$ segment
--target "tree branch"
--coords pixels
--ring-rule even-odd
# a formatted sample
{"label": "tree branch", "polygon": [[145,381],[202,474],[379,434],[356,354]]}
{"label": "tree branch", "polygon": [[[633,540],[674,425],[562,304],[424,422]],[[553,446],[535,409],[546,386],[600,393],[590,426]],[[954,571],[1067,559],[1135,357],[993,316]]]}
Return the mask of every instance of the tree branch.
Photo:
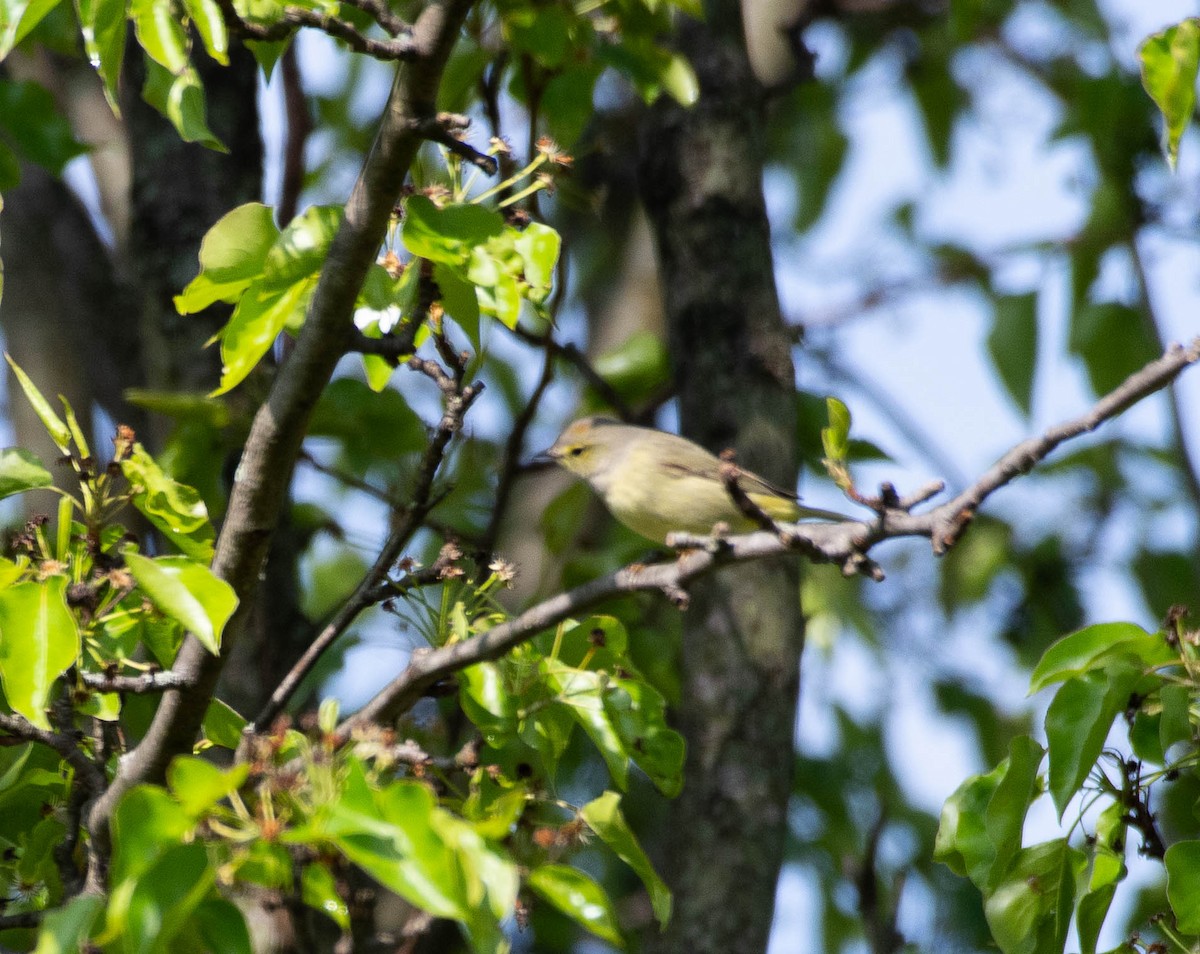
{"label": "tree branch", "polygon": [[686,585],[722,566],[797,550],[816,562],[835,562],[847,573],[865,573],[879,580],[883,575],[866,553],[884,540],[915,536],[928,538],[939,556],[955,543],[981,503],[991,494],[1026,472],[1064,441],[1091,431],[1140,400],[1170,384],[1187,367],[1200,359],[1200,337],[1186,348],[1176,345],[1096,403],[1087,413],[1013,447],[961,495],[921,515],[908,510],[928,499],[935,489],[931,484],[905,499],[893,492],[881,494],[877,516],[873,521],[782,525],[783,534],[760,532],[725,538],[676,533],[668,536],[667,544],[683,550],[675,561],[646,566],[631,565],[546,600],[486,632],[457,643],[414,653],[408,667],[357,713],[345,720],[337,732],[344,742],[355,729],[375,721],[391,721],[406,711],[435,683],[468,666],[496,658],[540,632],[609,598],[633,592],[659,590],[678,604],[686,602]]}
{"label": "tree branch", "polygon": [[290,6],[284,8],[281,19],[269,24],[253,23],[242,18],[237,12],[232,0],[217,0],[217,4],[230,30],[246,39],[269,42],[287,39],[301,26],[312,27],[346,43],[353,50],[384,61],[408,61],[421,55],[419,41],[414,37],[415,29],[397,20],[392,21],[393,26],[400,25],[395,31],[388,30],[395,39],[380,40],[365,36],[347,21],[312,9]]}
{"label": "tree branch", "polygon": [[[436,96],[442,73],[473,0],[434,0],[423,9],[405,43],[411,45],[411,59],[399,68],[375,140],[349,198],[341,224],[326,257],[303,328],[274,381],[267,399],[255,416],[238,469],[212,566],[215,573],[233,587],[240,604],[225,636],[233,644],[250,610],[271,535],[276,525],[314,405],[350,342],[354,305],[369,268],[375,262],[403,182],[423,140],[415,126],[436,113]],[[112,813],[121,796],[137,783],[163,780],[168,763],[177,754],[190,751],[229,652],[212,657],[194,637],[188,637],[173,667],[186,680],[186,688],[166,691],[146,736],[121,762],[112,784],[91,810],[89,824],[93,838],[105,843]]]}
{"label": "tree branch", "polygon": [[165,670],[134,675],[112,674],[85,672],[79,674],[80,681],[91,690],[106,693],[145,694],[187,687],[186,679],[178,673],[171,670]]}

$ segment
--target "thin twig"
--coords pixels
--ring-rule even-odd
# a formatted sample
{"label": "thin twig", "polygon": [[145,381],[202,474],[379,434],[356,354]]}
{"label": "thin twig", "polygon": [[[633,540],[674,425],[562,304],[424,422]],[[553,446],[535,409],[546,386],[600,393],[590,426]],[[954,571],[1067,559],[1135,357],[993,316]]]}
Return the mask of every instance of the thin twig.
{"label": "thin twig", "polygon": [[411,30],[411,26],[401,18],[394,14],[383,0],[341,0],[346,4],[367,13],[390,35],[394,37],[404,34]]}
{"label": "thin twig", "polygon": [[[938,555],[953,545],[983,500],[1034,466],[1062,442],[1091,431],[1140,400],[1170,384],[1187,367],[1200,359],[1200,337],[1187,348],[1176,346],[1132,376],[1083,415],[1052,428],[1042,436],[1022,442],[1005,454],[966,491],[947,503],[919,515],[898,506],[884,509],[870,521],[784,525],[787,534],[776,535],[760,532],[720,539],[690,534],[670,534],[666,543],[683,551],[674,562],[626,567],[544,601],[509,620],[466,640],[414,655],[408,667],[357,713],[340,725],[337,736],[344,741],[357,726],[394,719],[411,707],[431,686],[469,665],[496,658],[549,627],[604,600],[626,593],[657,590],[680,603],[688,583],[725,565],[799,550],[815,562],[838,562],[846,573],[865,573],[879,580],[883,573],[865,554],[883,540],[914,536],[929,538]],[[908,500],[923,502],[933,489],[927,486]],[[880,498],[908,502],[893,493]]]}
{"label": "thin twig", "polygon": [[217,4],[231,31],[247,39],[258,41],[277,41],[287,39],[299,27],[312,27],[346,43],[354,51],[385,61],[406,61],[418,55],[417,45],[412,36],[411,27],[407,27],[392,39],[382,40],[364,36],[349,22],[325,13],[302,7],[285,7],[280,18],[271,24],[253,23],[242,18],[237,12],[232,0],[217,0]]}
{"label": "thin twig", "polygon": [[295,44],[290,44],[284,52],[280,60],[282,88],[287,129],[283,152],[281,184],[277,213],[280,227],[286,226],[296,214],[304,177],[304,155],[306,143],[312,131],[312,120],[305,97],[299,63]]}
{"label": "thin twig", "polygon": [[544,349],[573,365],[598,396],[613,409],[622,420],[633,420],[635,415],[629,406],[608,381],[603,378],[580,349],[572,343],[560,343],[550,335],[538,335],[519,325],[511,330],[519,338],[528,343]]}
{"label": "thin twig", "polygon": [[781,531],[779,525],[752,499],[742,487],[739,479],[744,473],[734,461],[735,453],[731,448],[720,453],[721,463],[719,472],[726,491],[741,513],[756,524],[761,529],[778,535]]}
{"label": "thin twig", "polygon": [[460,114],[443,112],[434,117],[423,119],[417,125],[415,131],[425,139],[439,144],[491,176],[495,175],[499,169],[499,163],[496,157],[480,151],[457,136],[470,124],[470,118]]}
{"label": "thin twig", "polygon": [[414,574],[412,583],[390,583],[389,575],[401,552],[421,526],[428,513],[440,499],[433,494],[434,479],[443,461],[450,441],[461,429],[463,418],[485,386],[480,382],[467,386],[461,385],[461,374],[457,368],[453,379],[436,362],[413,357],[408,366],[429,376],[443,390],[445,410],[417,470],[409,504],[404,508],[375,561],[348,599],[342,605],[275,689],[267,703],[245,731],[247,739],[262,727],[270,725],[323,655],[353,623],[364,610],[386,598],[399,595],[425,580],[420,574]]}

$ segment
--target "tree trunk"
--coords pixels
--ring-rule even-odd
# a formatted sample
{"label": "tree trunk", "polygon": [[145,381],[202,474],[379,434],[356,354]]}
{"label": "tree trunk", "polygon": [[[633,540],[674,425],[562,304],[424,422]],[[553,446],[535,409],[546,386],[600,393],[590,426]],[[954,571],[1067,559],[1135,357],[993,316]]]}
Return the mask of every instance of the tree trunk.
{"label": "tree trunk", "polygon": [[[708,4],[706,24],[688,23],[680,31],[680,44],[700,76],[701,98],[692,110],[664,100],[647,114],[641,142],[641,191],[655,231],[684,433],[713,449],[736,448],[740,463],[790,487],[796,476],[794,370],[774,284],[769,228],[762,191],[764,122],[762,90],[753,76],[744,50],[737,2],[717,0]],[[685,623],[682,702],[677,718],[689,744],[685,784],[667,837],[666,874],[675,895],[675,913],[664,937],[649,940],[651,948],[663,952],[756,952],[766,950],[786,833],[786,812],[792,779],[794,723],[803,635],[797,561],[787,560],[727,569],[695,587]]]}

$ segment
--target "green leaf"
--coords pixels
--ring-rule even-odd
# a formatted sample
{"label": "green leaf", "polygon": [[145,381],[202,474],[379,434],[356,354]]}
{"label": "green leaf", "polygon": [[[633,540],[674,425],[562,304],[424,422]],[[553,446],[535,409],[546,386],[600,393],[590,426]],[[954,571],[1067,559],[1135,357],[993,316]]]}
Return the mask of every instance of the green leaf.
{"label": "green leaf", "polygon": [[19,448],[0,449],[0,499],[29,490],[52,486],[52,476],[37,456],[30,452]]}
{"label": "green leaf", "polygon": [[480,316],[479,300],[474,286],[461,277],[455,267],[440,262],[434,264],[433,277],[441,296],[441,302],[445,310],[458,324],[466,334],[477,354],[481,351]]}
{"label": "green leaf", "polygon": [[281,291],[267,288],[262,280],[254,283],[247,289],[221,334],[222,375],[220,385],[208,395],[214,397],[226,393],[244,380],[270,349],[279,335],[290,322],[302,317],[316,285],[316,277],[308,277]]}
{"label": "green leaf", "polygon": [[1060,682],[1103,668],[1111,661],[1126,658],[1150,668],[1170,662],[1175,655],[1161,634],[1151,634],[1136,624],[1124,622],[1116,622],[1092,625],[1066,636],[1054,643],[1046,650],[1031,676],[1031,694],[1055,682]]}
{"label": "green leaf", "polygon": [[1167,875],[1167,896],[1176,917],[1178,929],[1185,934],[1193,935],[1200,934],[1200,879],[1196,876],[1200,868],[1200,841],[1193,840],[1176,842],[1167,849],[1164,858]]}
{"label": "green leaf", "polygon": [[[200,842],[170,845],[160,852],[149,868],[134,881],[119,884],[114,888],[109,909],[109,927],[134,942],[131,949],[139,954],[181,949],[182,945],[176,939],[193,933],[198,926],[193,920],[208,895],[212,892],[216,877],[215,867],[210,863],[206,846]],[[232,933],[237,927],[228,926],[222,934]],[[245,950],[244,943],[231,950]]]}
{"label": "green leaf", "polygon": [[243,731],[248,724],[246,719],[224,702],[215,699],[210,702],[203,721],[203,734],[210,743],[235,751],[241,742]]}
{"label": "green leaf", "polygon": [[1112,664],[1105,673],[1095,672],[1070,679],[1058,690],[1047,711],[1045,723],[1049,756],[1049,786],[1060,820],[1072,797],[1077,793],[1099,757],[1115,717],[1128,706],[1130,694],[1140,675],[1136,670],[1124,664]]}
{"label": "green leaf", "polygon": [[456,204],[439,209],[429,198],[415,194],[406,201],[402,236],[405,247],[415,255],[432,261],[461,266],[466,264],[474,248],[481,246],[490,238],[500,235],[504,229],[504,221],[500,213],[476,205]]}
{"label": "green leaf", "polygon": [[852,421],[848,407],[836,397],[826,397],[826,406],[830,425],[822,429],[821,434],[824,453],[827,459],[837,462],[845,461],[849,451],[849,433]]}
{"label": "green leaf", "polygon": [[291,220],[278,237],[266,255],[262,272],[262,287],[267,290],[280,291],[289,288],[302,280],[318,274],[325,261],[331,244],[341,224],[343,213],[342,207],[328,206],[311,206]]}
{"label": "green leaf", "polygon": [[1082,954],[1096,954],[1097,940],[1115,893],[1117,884],[1126,876],[1124,852],[1127,825],[1125,806],[1119,801],[1113,801],[1101,814],[1097,824],[1093,846],[1092,869],[1087,892],[1080,900],[1076,917]]}
{"label": "green leaf", "polygon": [[1189,18],[1145,39],[1139,51],[1143,87],[1161,111],[1164,121],[1163,148],[1171,167],[1175,167],[1180,139],[1193,114],[1196,96],[1195,91],[1198,67],[1200,63],[1200,19]]}
{"label": "green leaf", "polygon": [[205,950],[225,954],[256,954],[244,915],[239,907],[231,901],[218,897],[210,897],[195,908],[194,922]]}
{"label": "green leaf", "polygon": [[1065,839],[1058,839],[1022,850],[1005,878],[985,901],[985,914],[994,939],[1004,954],[1031,954],[1063,950],[1070,924],[1077,879],[1086,864],[1085,856],[1068,845]]}
{"label": "green leaf", "polygon": [[620,794],[607,790],[603,795],[586,804],[580,811],[580,817],[611,850],[634,870],[647,888],[654,913],[661,927],[665,927],[670,918],[672,903],[670,891],[655,871],[620,810]]}
{"label": "green leaf", "polygon": [[1038,793],[1038,770],[1045,751],[1028,736],[1020,736],[1010,741],[1009,754],[992,772],[971,778],[964,782],[944,804],[936,838],[934,858],[961,875],[968,876],[982,891],[991,888],[1003,877],[1021,843],[1021,835],[1029,806]]}
{"label": "green leaf", "polygon": [[101,78],[106,99],[115,115],[119,115],[119,85],[126,41],[125,0],[76,0],[76,8],[82,35],[85,53]]}
{"label": "green leaf", "polygon": [[225,771],[203,759],[191,756],[179,756],[172,761],[167,770],[167,780],[171,790],[185,812],[194,818],[198,818],[223,799],[240,788],[249,773],[249,765],[244,762]]}
{"label": "green leaf", "polygon": [[180,314],[196,313],[217,301],[234,302],[263,271],[267,256],[281,234],[274,222],[274,209],[260,203],[247,203],[228,212],[209,229],[202,242],[199,254],[200,272],[173,301]]}
{"label": "green leaf", "polygon": [[6,700],[12,709],[40,728],[49,729],[50,724],[45,712],[56,679],[77,661],[80,651],[80,636],[65,600],[66,577],[52,576],[43,581],[22,583],[0,590],[0,671]]}
{"label": "green leaf", "polygon": [[304,867],[301,877],[301,896],[304,903],[327,916],[344,932],[349,930],[350,924],[348,906],[338,891],[336,881],[329,869],[320,863],[310,863]]}
{"label": "green leaf", "polygon": [[551,291],[561,246],[561,238],[555,229],[537,222],[531,222],[514,238],[514,245],[523,262],[525,279],[531,287],[528,297],[535,301],[543,301]]}
{"label": "green leaf", "polygon": [[75,139],[69,121],[61,114],[51,93],[39,84],[29,81],[12,81],[0,78],[0,133],[20,154],[58,176],[69,160],[87,151],[87,147]]}
{"label": "green leaf", "polygon": [[0,0],[0,60],[4,59],[21,40],[49,13],[57,6],[60,0]]}
{"label": "green leaf", "polygon": [[143,99],[172,123],[183,141],[198,143],[217,152],[228,152],[227,148],[207,127],[205,93],[199,74],[188,64],[177,74],[148,57],[145,64],[146,77],[142,92]]}
{"label": "green leaf", "polygon": [[212,0],[183,0],[184,6],[202,39],[206,50],[213,59],[222,65],[229,65],[228,53],[229,45],[227,28],[219,4]]}
{"label": "green leaf", "polygon": [[548,659],[542,661],[542,671],[558,702],[565,707],[585,731],[600,752],[615,783],[623,790],[627,789],[629,755],[613,723],[605,709],[603,696],[611,682],[607,674],[577,669]]}
{"label": "green leaf", "polygon": [[196,490],[167,476],[140,444],[136,444],[130,457],[120,462],[123,474],[134,490],[133,505],[177,547],[192,559],[205,563],[212,559],[214,534],[205,504]]}
{"label": "green leaf", "polygon": [[564,865],[548,864],[535,869],[529,874],[528,885],[538,894],[563,913],[600,938],[618,947],[624,946],[611,901],[602,887],[584,872]]}
{"label": "green leaf", "polygon": [[65,454],[69,453],[71,444],[69,429],[25,373],[7,353],[5,357],[24,394],[56,446]]}
{"label": "green leaf", "polygon": [[164,614],[178,621],[214,655],[219,655],[222,630],[236,608],[238,600],[231,586],[219,578],[206,566],[185,557],[162,557],[151,559],[127,549],[124,554],[128,568],[154,605]]}
{"label": "green leaf", "polygon": [[1026,417],[1031,413],[1032,390],[1038,350],[1037,293],[1030,293],[1025,295],[1000,297],[996,300],[993,326],[988,338],[989,353],[1005,388]]}
{"label": "green leaf", "polygon": [[1190,702],[1190,693],[1187,686],[1170,683],[1162,686],[1159,693],[1162,707],[1161,719],[1159,724],[1160,744],[1164,754],[1175,743],[1193,740],[1194,730],[1189,716]]}
{"label": "green leaf", "polygon": [[99,914],[104,906],[104,898],[97,894],[78,894],[62,907],[47,913],[40,927],[38,942],[33,954],[72,954],[83,949]]}
{"label": "green leaf", "polygon": [[179,75],[189,66],[187,33],[184,24],[174,11],[171,0],[131,0],[129,7],[129,17],[133,23],[138,42],[149,57],[171,74]]}
{"label": "green leaf", "polygon": [[630,757],[664,795],[673,798],[681,792],[683,783],[683,766],[686,749],[683,737],[668,726],[665,715],[666,701],[657,690],[642,680],[616,678],[602,695],[604,709]]}

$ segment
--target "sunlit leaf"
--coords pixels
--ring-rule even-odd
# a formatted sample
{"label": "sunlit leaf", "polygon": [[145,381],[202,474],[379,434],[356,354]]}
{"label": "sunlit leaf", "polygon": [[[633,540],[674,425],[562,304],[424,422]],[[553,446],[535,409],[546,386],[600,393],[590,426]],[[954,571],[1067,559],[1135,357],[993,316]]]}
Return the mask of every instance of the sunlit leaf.
{"label": "sunlit leaf", "polygon": [[19,448],[0,449],[0,499],[29,490],[51,486],[53,482],[52,476],[35,454]]}
{"label": "sunlit leaf", "polygon": [[25,582],[0,590],[0,675],[8,704],[37,727],[50,729],[46,711],[56,679],[77,661],[80,650],[80,638],[74,619],[65,602],[66,577],[52,576],[43,581]]}
{"label": "sunlit leaf", "polygon": [[564,865],[552,864],[540,866],[531,872],[528,879],[529,886],[552,905],[595,935],[619,947],[624,946],[611,901],[602,887],[584,872]]}
{"label": "sunlit leaf", "polygon": [[620,809],[620,797],[616,792],[609,791],[585,805],[580,811],[580,817],[613,852],[633,869],[646,886],[654,913],[661,926],[665,926],[670,918],[672,903],[670,891],[655,871],[644,851],[629,827]]}
{"label": "sunlit leaf", "polygon": [[222,630],[236,608],[238,600],[231,586],[214,575],[207,566],[185,557],[171,557],[148,558],[128,549],[124,554],[128,568],[151,601],[162,613],[178,621],[214,655],[219,654]]}
{"label": "sunlit leaf", "polygon": [[1193,114],[1196,96],[1195,91],[1198,67],[1200,63],[1200,19],[1189,18],[1145,39],[1139,51],[1143,86],[1161,111],[1164,120],[1163,147],[1171,166],[1175,167],[1180,139]]}

